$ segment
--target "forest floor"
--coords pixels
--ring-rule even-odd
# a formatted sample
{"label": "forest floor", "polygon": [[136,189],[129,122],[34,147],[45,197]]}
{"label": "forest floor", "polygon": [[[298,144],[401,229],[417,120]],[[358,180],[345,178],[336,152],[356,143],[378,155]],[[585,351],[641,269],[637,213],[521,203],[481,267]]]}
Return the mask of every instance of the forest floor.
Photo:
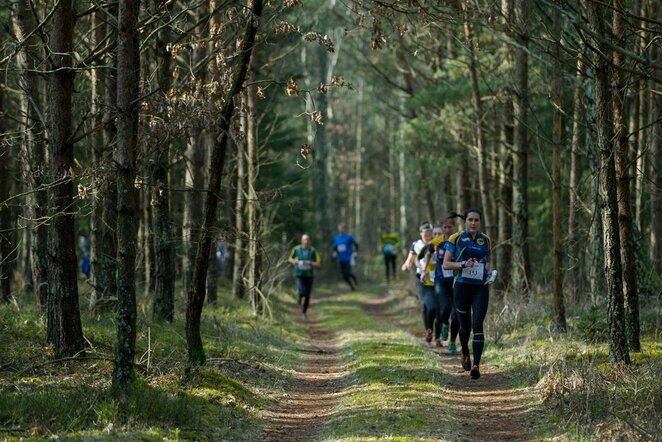
{"label": "forest floor", "polygon": [[[359,306],[369,314],[372,320],[385,321],[412,336],[418,345],[437,355],[440,366],[447,376],[440,401],[450,404],[449,410],[458,426],[453,432],[453,440],[464,441],[483,441],[488,440],[511,441],[527,441],[536,440],[528,427],[525,415],[535,408],[537,402],[531,385],[527,388],[511,388],[512,379],[497,366],[487,364],[482,366],[482,377],[478,380],[472,380],[462,368],[459,356],[450,354],[445,347],[439,348],[426,343],[419,329],[396,315],[388,313],[389,297],[362,297]],[[340,399],[347,394],[349,371],[339,355],[337,340],[333,339],[334,331],[327,328],[312,313],[305,323],[307,330],[306,355],[300,368],[296,370],[277,406],[265,414],[266,423],[263,441],[306,441],[316,439],[334,412]],[[328,294],[312,302],[311,310],[324,308],[324,302],[330,298]],[[298,309],[292,309],[292,314],[297,317],[300,313]],[[446,439],[442,434],[437,436]]]}
{"label": "forest floor", "polygon": [[[218,303],[204,308],[202,326],[208,364],[191,370],[187,365],[184,314],[176,314],[174,324],[156,323],[150,319],[150,297],[139,298],[135,384],[126,400],[118,401],[110,387],[116,331],[114,313],[81,313],[87,346],[85,358],[56,360],[45,340],[45,319],[28,294],[20,294],[14,303],[0,306],[0,440],[58,440],[349,441],[386,440],[411,441],[547,440],[654,441],[662,431],[662,310],[658,299],[642,300],[642,353],[632,353],[632,365],[612,367],[608,358],[606,306],[569,308],[569,332],[563,335],[554,332],[548,299],[541,295],[526,308],[497,292],[491,295],[485,327],[488,338],[479,380],[473,380],[460,367],[459,357],[424,343],[418,302],[410,280],[391,285],[372,284],[350,293],[340,284],[321,284],[315,287],[308,321],[299,320],[300,311],[290,291],[273,294],[268,317],[254,317],[249,303],[221,289]],[[186,305],[183,297],[177,299],[177,306]]]}

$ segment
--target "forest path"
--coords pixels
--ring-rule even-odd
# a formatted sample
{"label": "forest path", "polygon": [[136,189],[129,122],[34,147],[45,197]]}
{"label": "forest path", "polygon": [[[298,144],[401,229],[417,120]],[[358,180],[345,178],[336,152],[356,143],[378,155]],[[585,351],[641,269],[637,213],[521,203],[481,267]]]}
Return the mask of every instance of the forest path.
{"label": "forest path", "polygon": [[[314,440],[339,401],[343,394],[347,373],[338,354],[338,348],[331,331],[323,327],[315,320],[314,307],[318,300],[314,298],[305,324],[307,329],[306,354],[300,366],[286,386],[284,395],[276,406],[265,413],[266,425],[261,441],[309,441]],[[293,315],[300,315],[300,307],[296,306],[291,309]]]}
{"label": "forest path", "polygon": [[[459,338],[458,342],[458,355],[450,355],[446,347],[440,348],[430,346],[430,350],[440,355],[441,366],[451,379],[446,386],[446,399],[454,412],[454,418],[460,425],[459,431],[460,441],[500,441],[517,442],[534,440],[526,423],[526,417],[534,400],[530,391],[525,388],[512,388],[509,376],[499,368],[485,363],[481,364],[481,379],[473,380],[462,368],[459,353]],[[429,346],[422,338],[423,331],[405,325],[395,317],[386,312],[387,298],[369,298],[364,304],[366,310],[377,319],[388,320],[409,333],[420,338],[422,342]]]}

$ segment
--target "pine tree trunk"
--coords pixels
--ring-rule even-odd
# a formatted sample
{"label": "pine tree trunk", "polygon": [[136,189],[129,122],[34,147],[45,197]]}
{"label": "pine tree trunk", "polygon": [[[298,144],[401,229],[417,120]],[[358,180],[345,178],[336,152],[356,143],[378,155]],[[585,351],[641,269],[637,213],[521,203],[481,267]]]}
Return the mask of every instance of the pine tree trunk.
{"label": "pine tree trunk", "polygon": [[138,26],[139,0],[120,0],[118,14],[119,29],[118,33],[117,68],[117,145],[115,157],[117,184],[117,253],[117,279],[118,301],[117,319],[118,333],[113,382],[114,387],[122,388],[133,382],[133,363],[135,355],[136,329],[136,278],[135,262],[137,250],[137,208],[138,196],[134,182],[136,174],[136,158],[138,151],[138,103],[140,71]]}
{"label": "pine tree trunk", "polygon": [[[608,299],[609,347],[611,364],[630,363],[626,333],[621,262],[616,181],[616,173],[614,164],[613,123],[612,91],[610,87],[610,59],[605,59],[605,55],[610,54],[609,45],[597,39],[593,42],[598,51],[594,55],[596,106],[596,140],[599,157],[600,202],[602,218],[605,259],[605,276],[607,285]],[[597,3],[591,3],[589,13],[592,30],[599,36],[608,35],[604,23],[608,7]]]}
{"label": "pine tree trunk", "polygon": [[26,282],[26,289],[32,287],[35,292],[37,301],[42,308],[46,308],[48,288],[47,223],[43,222],[47,212],[48,198],[46,190],[38,190],[43,184],[46,164],[44,140],[42,134],[44,129],[40,114],[44,113],[42,107],[42,96],[39,89],[39,77],[33,72],[36,68],[35,55],[42,54],[41,43],[35,34],[30,34],[35,27],[33,15],[27,0],[15,0],[12,5],[12,13],[14,33],[19,40],[24,42],[17,57],[17,67],[20,76],[19,85],[22,91],[20,101],[21,115],[23,119],[21,154],[24,178],[28,191],[33,193],[27,195],[24,210],[27,227],[24,231],[23,241],[24,245],[23,261],[24,275]]}
{"label": "pine tree trunk", "polygon": [[186,332],[188,348],[188,358],[191,365],[204,364],[206,358],[200,332],[200,321],[205,295],[206,278],[209,264],[209,250],[213,237],[212,233],[216,220],[216,212],[228,140],[228,134],[235,108],[234,100],[241,92],[246,76],[262,11],[262,0],[249,0],[247,9],[253,12],[249,19],[240,52],[239,67],[221,112],[221,121],[213,148],[211,160],[209,167],[209,190],[205,199],[204,223],[201,233],[196,256],[191,287],[188,293],[188,300],[186,320]]}
{"label": "pine tree trunk", "polygon": [[[644,196],[648,187],[646,179],[647,172],[646,167],[648,162],[647,158],[654,158],[649,155],[648,146],[650,130],[647,126],[648,122],[648,99],[650,92],[649,83],[649,79],[643,77],[637,80],[638,99],[637,138],[636,166],[635,185],[635,221],[639,232],[644,232]],[[640,33],[638,52],[641,55],[645,55],[649,41],[645,23],[643,20],[640,25],[642,28]],[[647,17],[648,10],[647,5],[647,1],[643,0],[640,3],[640,9],[639,13],[640,17]]]}
{"label": "pine tree trunk", "polygon": [[580,212],[579,196],[581,173],[581,151],[584,144],[585,131],[584,88],[585,74],[584,45],[582,44],[576,66],[575,83],[573,98],[573,114],[571,148],[571,158],[569,182],[568,236],[567,247],[574,252],[568,255],[568,284],[571,299],[575,303],[579,302],[580,295],[583,291],[582,264],[586,255],[584,247],[579,247],[580,236],[578,219]]}
{"label": "pine tree trunk", "polygon": [[[247,266],[247,284],[254,314],[258,315],[262,306],[259,290],[257,266],[257,253],[259,237],[258,221],[259,205],[257,190],[259,168],[257,106],[257,93],[255,85],[251,85],[246,88],[247,119],[246,136],[247,195],[246,214],[248,223]],[[254,80],[253,69],[257,69],[257,52],[253,49],[249,78]]]}
{"label": "pine tree trunk", "polygon": [[[233,277],[232,281],[233,295],[238,298],[242,298],[245,296],[246,286],[244,279],[244,274],[246,255],[245,239],[246,221],[245,217],[246,197],[246,160],[244,152],[244,147],[238,139],[234,144],[236,148],[236,177],[235,188],[236,192],[235,205],[235,230],[233,270]],[[238,118],[245,118],[242,114]],[[245,120],[242,126],[245,127]]]}
{"label": "pine tree trunk", "polygon": [[[632,220],[630,189],[630,174],[628,136],[625,113],[625,98],[627,89],[625,71],[625,55],[615,50],[613,56],[614,71],[613,78],[613,116],[615,152],[615,165],[618,211],[618,221],[621,245],[620,249],[623,274],[623,293],[625,300],[625,311],[626,329],[630,350],[637,352],[641,350],[640,337],[636,259]],[[615,8],[613,12],[613,30],[615,43],[622,48],[626,48],[624,6],[623,0],[614,0]]]}
{"label": "pine tree trunk", "polygon": [[561,153],[563,146],[561,103],[562,80],[561,59],[561,53],[560,49],[562,20],[560,11],[554,8],[553,17],[554,27],[553,70],[551,88],[551,92],[553,108],[553,130],[552,134],[553,154],[553,169],[552,173],[553,189],[553,219],[552,223],[554,250],[554,302],[556,329],[562,332],[566,331],[565,307],[563,293],[563,282],[562,227],[563,223],[561,205]]}
{"label": "pine tree trunk", "polygon": [[[650,162],[649,174],[651,182],[656,184],[650,186],[649,206],[650,232],[649,238],[650,256],[654,270],[658,275],[662,275],[662,190],[660,186],[662,179],[662,125],[659,121],[652,128],[650,143]],[[658,118],[662,113],[662,96],[654,87],[649,90],[650,119]],[[659,17],[662,12],[662,5],[658,2],[652,6],[650,17]],[[652,59],[659,60],[662,55],[662,49],[657,45],[653,45]],[[653,68],[657,79],[662,75],[662,68],[659,63]]]}
{"label": "pine tree trunk", "polygon": [[[313,184],[315,199],[315,223],[322,238],[330,238],[332,234],[330,227],[330,221],[327,216],[328,211],[323,209],[327,207],[328,202],[327,199],[328,193],[327,164],[328,150],[327,141],[326,124],[319,125],[315,128],[314,151],[315,171],[313,179]],[[318,57],[319,69],[319,80],[321,84],[328,84],[330,77],[329,56],[326,47],[320,46],[315,50]],[[328,102],[326,94],[320,93],[317,97],[317,110],[325,124],[328,120]]]}
{"label": "pine tree trunk", "polygon": [[469,9],[471,8],[469,0],[463,0],[462,4],[464,27],[464,34],[469,57],[468,65],[472,89],[472,101],[474,116],[474,133],[478,163],[478,177],[481,205],[483,213],[483,218],[481,222],[482,229],[489,230],[494,220],[491,204],[491,199],[488,193],[490,187],[487,164],[488,155],[484,130],[482,126],[483,112],[482,100],[478,80],[478,70],[474,46],[474,42],[473,27],[471,22],[472,18],[472,14]]}
{"label": "pine tree trunk", "polygon": [[[175,272],[173,243],[171,230],[170,203],[168,181],[170,149],[170,137],[166,136],[160,144],[156,146],[152,155],[151,170],[152,183],[151,198],[150,204],[152,208],[154,257],[154,292],[153,315],[155,320],[172,322],[174,318],[174,296]],[[170,39],[170,34],[168,27],[164,27],[159,34],[156,43],[156,50],[159,61],[158,81],[161,90],[164,95],[169,93],[171,76],[170,67],[171,56],[166,47]]]}
{"label": "pine tree trunk", "polygon": [[513,273],[513,290],[517,296],[528,302],[530,298],[530,288],[531,274],[528,236],[528,135],[527,131],[528,121],[528,108],[529,104],[528,93],[528,2],[524,0],[516,0],[514,11],[514,29],[517,45],[515,63],[515,94],[517,98],[515,101],[514,166],[513,197],[514,210],[513,241],[514,268]]}
{"label": "pine tree trunk", "polygon": [[53,16],[53,28],[51,36],[51,48],[53,52],[50,56],[53,72],[50,77],[49,102],[50,131],[49,138],[52,182],[56,184],[51,188],[49,197],[51,210],[48,238],[48,251],[49,257],[47,315],[48,320],[47,331],[48,341],[53,344],[55,357],[59,358],[81,354],[84,350],[83,338],[78,299],[75,217],[71,210],[74,203],[74,186],[72,172],[74,164],[74,146],[72,140],[72,127],[73,113],[72,100],[74,73],[71,68],[74,24],[73,0],[63,0],[56,6]]}
{"label": "pine tree trunk", "polygon": [[[0,269],[0,300],[9,303],[11,299],[12,268],[10,256],[14,247],[13,242],[13,236],[12,215],[11,206],[3,203],[8,200],[11,195],[11,190],[10,173],[12,163],[11,148],[4,143],[0,145],[0,227]],[[7,120],[6,103],[4,88],[0,86],[0,133],[7,133],[7,129],[5,126]]]}
{"label": "pine tree trunk", "polygon": [[[514,135],[514,110],[512,90],[508,89],[504,92],[502,118],[500,152],[501,164],[499,176],[499,197],[498,212],[499,226],[498,230],[499,246],[496,250],[496,260],[500,274],[497,283],[500,288],[508,288],[511,282],[512,258],[512,230],[513,224],[511,220],[513,211],[513,157]],[[508,72],[512,71],[513,61],[513,55],[511,47],[508,43],[504,43],[503,50],[505,54],[504,61]],[[509,0],[503,0],[501,8],[502,14],[506,25],[511,22],[512,6]]]}

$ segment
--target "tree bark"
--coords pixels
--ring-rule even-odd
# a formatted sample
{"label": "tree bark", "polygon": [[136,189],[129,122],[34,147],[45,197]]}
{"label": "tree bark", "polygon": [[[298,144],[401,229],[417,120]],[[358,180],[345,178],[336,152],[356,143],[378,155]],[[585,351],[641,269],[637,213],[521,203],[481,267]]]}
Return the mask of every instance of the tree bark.
{"label": "tree bark", "polygon": [[[151,165],[152,187],[151,205],[153,214],[154,272],[154,293],[153,314],[154,320],[172,322],[174,318],[174,296],[175,272],[173,243],[171,229],[170,204],[168,179],[171,136],[167,133],[153,152]],[[169,27],[165,26],[161,31],[156,41],[156,51],[159,62],[158,77],[160,92],[167,96],[170,89],[171,70],[170,65],[171,56],[166,47],[170,39]]]}
{"label": "tree bark", "polygon": [[[613,100],[613,114],[616,182],[618,209],[618,222],[621,245],[620,249],[623,274],[623,293],[625,300],[625,317],[626,329],[630,350],[637,352],[641,350],[640,337],[636,259],[635,246],[633,232],[630,187],[631,178],[630,174],[628,136],[625,113],[625,99],[627,88],[624,69],[626,61],[624,55],[618,51],[613,51],[613,63],[614,67],[612,96]],[[623,0],[615,0],[614,4],[612,28],[615,43],[622,48],[626,48],[625,33],[625,6]]]}
{"label": "tree bark", "polygon": [[[607,285],[608,301],[609,342],[610,360],[613,364],[630,362],[624,323],[625,319],[619,232],[616,175],[614,160],[615,151],[613,143],[613,122],[612,91],[610,87],[610,59],[605,59],[606,54],[610,54],[609,46],[601,41],[594,41],[596,52],[592,55],[595,72],[596,116],[596,140],[599,156],[600,203],[601,208],[605,257],[605,276]],[[607,6],[596,3],[589,3],[591,28],[599,36],[606,35],[607,30],[605,24]]]}
{"label": "tree bark", "polygon": [[474,38],[473,27],[471,21],[473,17],[470,11],[470,4],[469,0],[463,0],[462,4],[464,27],[464,34],[469,57],[468,65],[472,89],[472,101],[474,116],[474,133],[478,163],[478,173],[480,197],[483,214],[483,218],[481,221],[482,228],[488,230],[494,220],[491,201],[488,191],[490,187],[487,163],[488,153],[486,139],[483,128],[483,110],[482,99],[478,79],[478,70],[476,56],[474,48]]}
{"label": "tree bark", "polygon": [[228,134],[235,108],[234,100],[240,93],[246,77],[262,11],[262,0],[249,0],[247,5],[252,14],[248,19],[245,35],[240,49],[239,68],[221,111],[221,122],[218,129],[219,133],[212,150],[212,156],[209,168],[209,191],[206,195],[204,221],[197,250],[191,287],[188,293],[188,301],[186,321],[186,330],[188,349],[188,357],[190,365],[204,364],[206,358],[200,333],[200,319],[205,296],[206,277],[209,263],[209,250],[213,237],[211,233],[216,221],[216,213],[223,169],[228,140]]}
{"label": "tree bark", "polygon": [[[254,314],[258,315],[262,306],[259,289],[259,275],[257,265],[259,234],[259,203],[257,190],[259,169],[259,150],[257,108],[257,90],[255,85],[249,85],[246,89],[247,116],[246,137],[247,194],[247,200],[246,215],[248,223],[247,278],[247,284]],[[251,59],[249,79],[254,80],[254,74],[257,67],[257,53],[254,48]]]}
{"label": "tree bark", "polygon": [[[12,216],[11,206],[4,202],[9,199],[11,192],[10,172],[12,163],[10,147],[3,143],[0,149],[0,261],[0,300],[9,303],[11,300],[11,289],[12,275],[11,254],[14,247],[13,242],[13,235]],[[6,133],[6,104],[4,87],[0,85],[0,133]]]}
{"label": "tree bark", "polygon": [[17,68],[19,72],[19,86],[22,91],[20,101],[23,137],[21,145],[21,153],[24,177],[28,192],[24,209],[26,224],[23,237],[25,251],[23,260],[25,273],[26,288],[33,288],[38,302],[42,309],[46,308],[48,288],[47,225],[44,221],[47,213],[48,200],[47,191],[38,189],[43,185],[46,163],[43,133],[44,129],[42,99],[39,88],[39,77],[33,72],[36,68],[36,59],[43,57],[41,45],[36,35],[30,33],[35,27],[34,19],[26,0],[15,0],[12,4],[12,13],[14,33],[17,39],[23,43],[17,58]]}
{"label": "tree bark", "polygon": [[579,200],[579,191],[581,175],[581,151],[584,144],[585,130],[584,118],[585,114],[584,102],[585,94],[584,90],[585,72],[585,49],[582,43],[577,59],[573,100],[573,114],[571,148],[571,158],[569,182],[568,236],[567,242],[568,249],[573,252],[568,254],[568,285],[570,292],[570,297],[574,303],[578,303],[583,286],[582,279],[582,263],[586,255],[584,248],[579,246],[580,235],[578,218],[581,211]]}
{"label": "tree bark", "polygon": [[553,130],[552,134],[553,154],[553,169],[552,173],[553,189],[553,213],[552,222],[554,253],[554,302],[556,327],[559,332],[566,332],[565,306],[563,292],[562,225],[563,225],[561,205],[561,153],[563,146],[561,103],[562,80],[561,59],[560,53],[562,20],[559,9],[554,9],[553,15],[554,29],[553,68],[551,90],[553,109]]}
{"label": "tree bark", "polygon": [[74,18],[73,0],[61,0],[56,7],[53,16],[53,28],[51,36],[51,48],[53,52],[50,56],[51,68],[53,72],[50,77],[49,100],[51,177],[54,184],[49,195],[51,209],[48,239],[48,280],[49,286],[47,306],[48,329],[47,333],[48,341],[53,344],[55,358],[59,358],[77,355],[83,353],[84,347],[78,297],[75,216],[71,209],[74,205],[74,186],[73,182],[74,148],[72,140],[72,128],[73,113],[72,98],[74,74],[71,53],[73,44]]}
{"label": "tree bark", "polygon": [[[512,253],[512,230],[513,224],[511,220],[513,211],[513,157],[514,135],[514,116],[513,93],[512,89],[508,88],[504,91],[500,151],[501,164],[499,176],[499,193],[498,216],[499,223],[498,232],[499,246],[496,250],[496,264],[499,268],[500,276],[497,281],[498,287],[507,288],[511,283]],[[505,54],[504,61],[508,72],[512,71],[513,61],[513,53],[511,47],[508,43],[504,43],[503,48]],[[509,0],[503,0],[501,9],[507,26],[512,19],[512,6]]]}
{"label": "tree bark", "polygon": [[531,271],[530,264],[528,224],[528,133],[527,135],[529,101],[528,96],[528,2],[524,0],[516,0],[514,11],[514,24],[517,46],[515,64],[515,93],[517,97],[515,101],[514,166],[513,198],[514,208],[513,241],[514,268],[513,275],[513,285],[514,293],[528,303],[530,296]]}
{"label": "tree bark", "polygon": [[[246,288],[244,277],[244,273],[246,257],[245,239],[246,223],[245,215],[246,199],[246,161],[243,146],[239,140],[236,140],[234,144],[236,149],[235,155],[236,159],[235,204],[234,223],[235,233],[234,244],[232,284],[233,294],[236,298],[242,298],[245,296]],[[242,120],[242,127],[246,127],[245,115],[238,115]]]}
{"label": "tree bark", "polygon": [[134,181],[136,174],[136,156],[138,152],[138,103],[140,71],[138,23],[139,0],[119,0],[118,16],[117,95],[117,147],[115,157],[117,184],[117,246],[117,277],[118,303],[117,320],[118,332],[113,379],[113,386],[122,389],[133,382],[133,363],[135,355],[136,327],[136,308],[135,261],[137,250],[137,203],[138,197]]}

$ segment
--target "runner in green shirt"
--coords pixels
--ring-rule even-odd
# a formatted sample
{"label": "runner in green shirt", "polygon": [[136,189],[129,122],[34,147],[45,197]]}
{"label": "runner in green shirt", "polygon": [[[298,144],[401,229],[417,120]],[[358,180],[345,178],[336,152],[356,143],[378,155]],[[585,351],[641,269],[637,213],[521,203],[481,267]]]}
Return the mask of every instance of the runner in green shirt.
{"label": "runner in green shirt", "polygon": [[301,318],[307,320],[307,311],[309,306],[314,276],[314,268],[319,268],[321,264],[320,254],[311,245],[311,240],[309,234],[303,234],[301,238],[301,244],[293,248],[289,256],[288,260],[294,267],[294,274],[296,282],[297,294],[297,298],[299,305],[303,299],[302,313]]}

